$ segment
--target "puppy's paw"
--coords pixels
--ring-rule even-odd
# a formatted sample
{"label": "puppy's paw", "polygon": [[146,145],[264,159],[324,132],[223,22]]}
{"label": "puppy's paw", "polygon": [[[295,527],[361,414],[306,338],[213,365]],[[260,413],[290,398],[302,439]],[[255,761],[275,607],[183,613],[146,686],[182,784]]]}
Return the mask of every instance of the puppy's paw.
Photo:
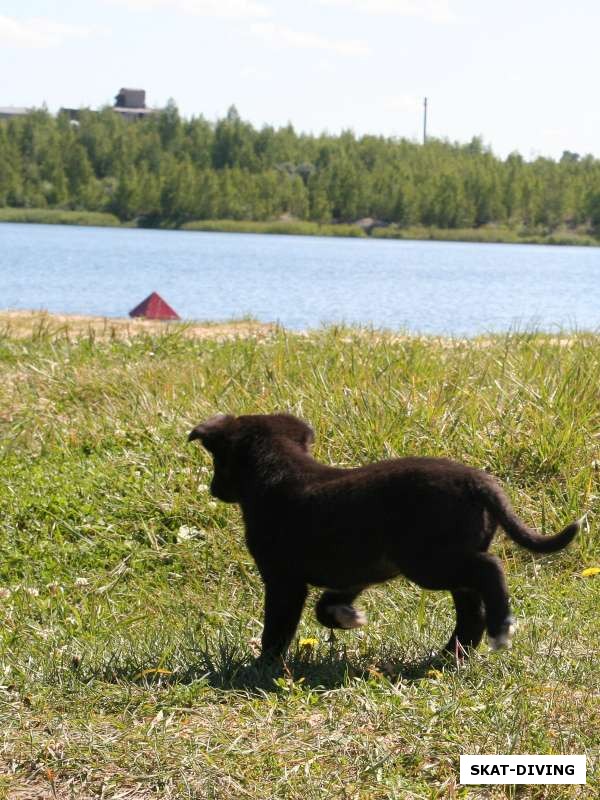
{"label": "puppy's paw", "polygon": [[329,606],[327,610],[335,620],[339,628],[346,629],[352,629],[360,627],[367,623],[367,619],[366,614],[362,611],[355,608],[352,605],[344,604]]}
{"label": "puppy's paw", "polygon": [[499,632],[494,636],[489,636],[489,643],[492,650],[497,650],[505,648],[510,648],[512,645],[512,639],[516,630],[516,623],[513,617],[509,617],[503,624]]}

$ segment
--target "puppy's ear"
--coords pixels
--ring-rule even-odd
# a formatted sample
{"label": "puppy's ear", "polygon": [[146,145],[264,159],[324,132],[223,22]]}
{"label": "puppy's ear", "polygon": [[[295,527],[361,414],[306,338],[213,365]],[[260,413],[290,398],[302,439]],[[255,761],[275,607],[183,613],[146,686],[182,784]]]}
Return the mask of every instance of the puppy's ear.
{"label": "puppy's ear", "polygon": [[204,446],[208,447],[219,438],[229,433],[236,418],[231,415],[218,414],[203,422],[196,426],[188,435],[188,441],[193,441],[199,438]]}

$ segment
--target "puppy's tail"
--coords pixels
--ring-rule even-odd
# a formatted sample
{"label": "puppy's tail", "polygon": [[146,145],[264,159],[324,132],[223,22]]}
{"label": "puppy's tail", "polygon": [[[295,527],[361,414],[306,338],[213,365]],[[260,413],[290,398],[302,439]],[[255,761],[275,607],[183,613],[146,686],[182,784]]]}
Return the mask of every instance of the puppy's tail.
{"label": "puppy's tail", "polygon": [[485,476],[485,481],[478,487],[483,496],[484,504],[511,539],[520,545],[534,552],[543,553],[556,552],[566,547],[574,538],[582,526],[585,516],[567,526],[555,536],[545,536],[530,528],[522,521],[518,517],[512,508],[508,499],[499,485],[489,476]]}

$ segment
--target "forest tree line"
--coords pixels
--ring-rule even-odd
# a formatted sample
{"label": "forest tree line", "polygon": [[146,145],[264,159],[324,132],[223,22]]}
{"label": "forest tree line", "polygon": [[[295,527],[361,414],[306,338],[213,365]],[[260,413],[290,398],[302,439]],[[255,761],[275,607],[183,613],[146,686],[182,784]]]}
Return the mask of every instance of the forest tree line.
{"label": "forest tree line", "polygon": [[183,119],[172,102],[163,112],[136,122],[126,121],[109,109],[98,112],[83,111],[75,124],[65,115],[54,116],[42,110],[0,123],[0,207],[67,209],[112,212],[122,221],[137,220],[142,224],[180,224],[194,219],[271,220],[286,216],[323,223],[351,222],[368,216],[401,226],[422,225],[443,228],[473,228],[490,224],[529,229],[583,229],[600,236],[600,160],[566,151],[560,160],[539,157],[529,162],[516,152],[501,160],[476,137],[468,145],[433,139],[424,146],[408,140],[344,132],[339,135],[309,135],[296,132],[291,125],[277,129],[268,126],[258,129],[241,118],[233,106],[222,120],[211,122],[203,118]]}

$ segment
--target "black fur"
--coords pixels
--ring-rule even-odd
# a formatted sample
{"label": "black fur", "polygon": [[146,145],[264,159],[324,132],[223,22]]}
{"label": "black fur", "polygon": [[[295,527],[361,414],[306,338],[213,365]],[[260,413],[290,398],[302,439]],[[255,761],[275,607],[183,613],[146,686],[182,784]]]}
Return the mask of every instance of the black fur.
{"label": "black fur", "polygon": [[326,588],[315,608],[318,620],[327,627],[357,627],[365,617],[352,606],[354,600],[365,587],[403,575],[423,588],[450,590],[456,609],[456,628],[445,648],[456,653],[478,645],[486,628],[496,646],[508,645],[513,628],[508,595],[501,562],[487,551],[498,524],[519,544],[539,553],[563,549],[577,533],[580,523],[574,522],[553,538],[539,535],[519,520],[497,481],[485,472],[446,459],[412,457],[383,461],[350,470],[320,464],[308,451],[314,437],[311,427],[289,414],[234,416],[219,415],[194,428],[188,439],[199,439],[212,455],[215,469],[210,492],[220,500],[241,504],[248,546],[265,584],[265,619],[262,640],[263,656],[281,656],[287,650],[299,621],[310,585]]}

